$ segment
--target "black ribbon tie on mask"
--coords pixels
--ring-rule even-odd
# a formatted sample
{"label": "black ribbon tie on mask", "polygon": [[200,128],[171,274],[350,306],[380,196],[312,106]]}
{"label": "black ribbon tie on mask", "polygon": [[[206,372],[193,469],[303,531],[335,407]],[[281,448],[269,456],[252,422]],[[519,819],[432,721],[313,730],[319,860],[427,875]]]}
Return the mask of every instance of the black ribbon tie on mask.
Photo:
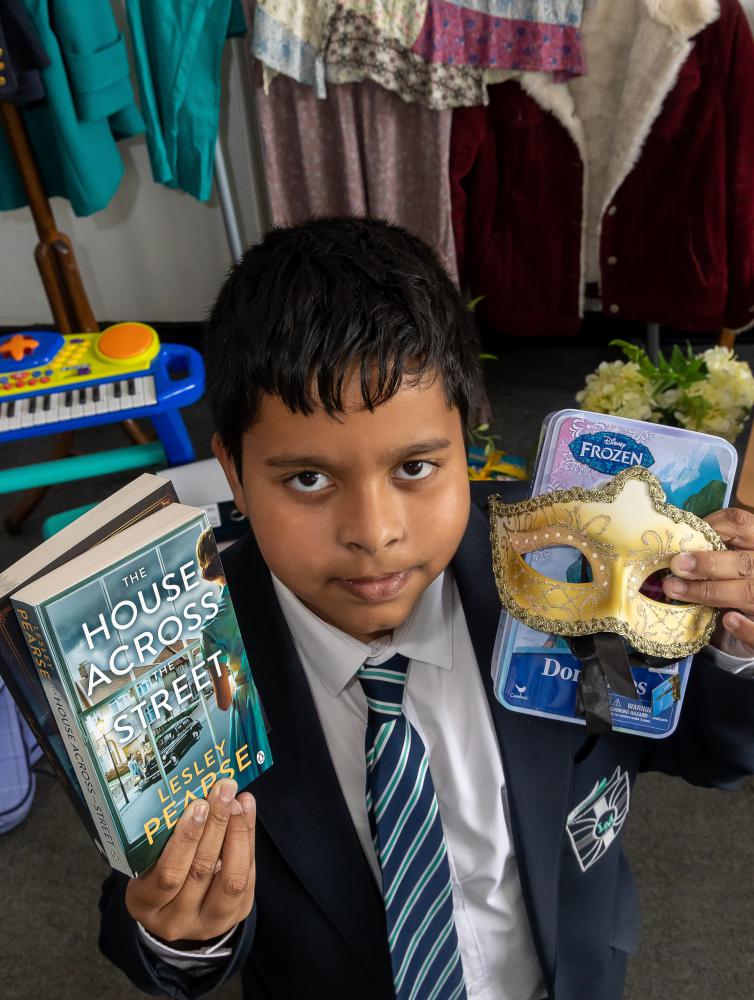
{"label": "black ribbon tie on mask", "polygon": [[567,641],[573,654],[582,664],[577,688],[576,715],[585,719],[587,730],[592,733],[602,734],[612,731],[612,722],[609,703],[610,691],[633,699],[637,698],[637,691],[630,667],[625,642],[622,637],[614,633],[603,632],[581,636],[568,637]]}

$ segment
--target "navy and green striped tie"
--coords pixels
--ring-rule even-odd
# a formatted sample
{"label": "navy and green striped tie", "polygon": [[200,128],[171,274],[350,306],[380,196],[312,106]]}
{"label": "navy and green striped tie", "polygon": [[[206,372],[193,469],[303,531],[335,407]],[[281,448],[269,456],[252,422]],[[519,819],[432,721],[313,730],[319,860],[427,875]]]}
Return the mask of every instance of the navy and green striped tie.
{"label": "navy and green striped tie", "polygon": [[366,799],[372,837],[380,865],[396,1000],[455,1000],[466,996],[453,911],[452,893],[446,847],[426,749],[416,729],[405,718],[402,707],[408,664],[407,657],[397,654],[383,664],[362,666],[357,675],[367,698],[368,716],[366,735],[367,788]]}

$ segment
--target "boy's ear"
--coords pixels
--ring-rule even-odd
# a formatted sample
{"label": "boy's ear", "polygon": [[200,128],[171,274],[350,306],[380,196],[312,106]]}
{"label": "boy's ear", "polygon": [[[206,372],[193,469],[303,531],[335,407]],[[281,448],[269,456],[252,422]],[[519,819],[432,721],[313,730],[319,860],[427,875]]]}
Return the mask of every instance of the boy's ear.
{"label": "boy's ear", "polygon": [[235,462],[224,446],[219,435],[216,431],[212,436],[211,443],[212,451],[222,467],[229,485],[233,494],[234,502],[237,508],[244,516],[248,517],[242,485],[238,477]]}

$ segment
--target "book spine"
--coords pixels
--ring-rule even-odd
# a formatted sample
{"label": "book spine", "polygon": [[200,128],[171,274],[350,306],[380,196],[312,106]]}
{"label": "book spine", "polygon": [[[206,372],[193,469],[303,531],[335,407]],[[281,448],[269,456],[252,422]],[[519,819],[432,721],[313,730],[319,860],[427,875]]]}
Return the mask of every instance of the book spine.
{"label": "book spine", "polygon": [[102,786],[97,768],[92,759],[74,707],[70,701],[44,623],[38,608],[11,598],[19,623],[68,754],[102,846],[109,864],[115,869],[129,875],[133,874],[123,849],[107,791]]}
{"label": "book spine", "polygon": [[0,673],[16,705],[21,712],[37,742],[67,793],[78,814],[103,854],[104,850],[85,801],[74,770],[53,717],[30,653],[10,600],[7,596],[0,603]]}

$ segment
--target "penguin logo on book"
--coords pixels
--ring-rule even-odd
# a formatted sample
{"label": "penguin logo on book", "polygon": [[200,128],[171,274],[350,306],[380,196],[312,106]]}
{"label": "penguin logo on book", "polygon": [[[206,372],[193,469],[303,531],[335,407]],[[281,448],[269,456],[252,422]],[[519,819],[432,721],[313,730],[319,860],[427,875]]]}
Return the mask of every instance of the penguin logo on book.
{"label": "penguin logo on book", "polygon": [[256,753],[256,759],[258,764],[261,765],[265,762],[265,752],[261,750]]}

